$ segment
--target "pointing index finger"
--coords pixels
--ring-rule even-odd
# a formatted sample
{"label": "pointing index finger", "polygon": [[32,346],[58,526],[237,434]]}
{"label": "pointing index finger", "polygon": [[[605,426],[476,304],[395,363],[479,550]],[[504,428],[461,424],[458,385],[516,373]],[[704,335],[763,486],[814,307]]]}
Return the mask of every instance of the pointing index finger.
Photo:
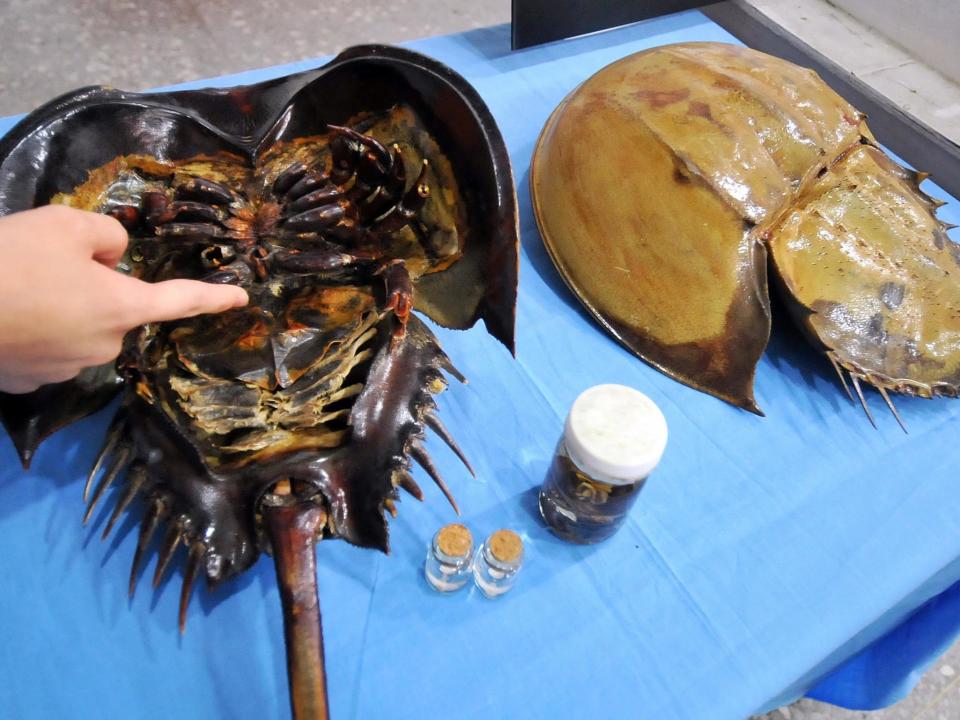
{"label": "pointing index finger", "polygon": [[170,280],[154,283],[149,283],[122,276],[118,276],[124,280],[129,297],[126,303],[130,310],[125,323],[131,327],[153,322],[161,322],[192,317],[204,314],[221,312],[246,305],[248,301],[247,293],[241,288],[230,285],[221,285],[192,280]]}

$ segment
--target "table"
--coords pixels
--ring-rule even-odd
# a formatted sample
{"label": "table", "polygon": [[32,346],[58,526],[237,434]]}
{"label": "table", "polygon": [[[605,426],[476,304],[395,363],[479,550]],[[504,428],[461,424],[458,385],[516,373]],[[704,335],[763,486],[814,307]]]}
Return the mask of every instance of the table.
{"label": "table", "polygon": [[[527,168],[537,134],[550,111],[573,87],[601,67],[629,53],[672,41],[733,39],[697,12],[685,12],[594,36],[511,53],[506,26],[410,43],[411,47],[448,63],[475,85],[497,118],[512,154],[520,202],[522,249],[516,360],[479,327],[467,332],[437,331],[445,347],[470,384],[452,387],[440,399],[441,415],[478,470],[472,481],[436,438],[429,443],[476,536],[509,526],[524,536],[528,559],[514,591],[494,602],[472,590],[444,597],[429,590],[420,571],[431,533],[454,516],[433,485],[422,477],[427,502],[404,501],[392,526],[392,556],[330,542],[319,545],[319,575],[333,718],[569,718],[579,716],[735,720],[807,694],[851,707],[872,708],[896,701],[960,631],[960,524],[955,479],[960,447],[948,433],[960,412],[960,401],[898,400],[911,434],[904,435],[871,392],[880,430],[875,430],[843,394],[828,363],[802,341],[782,313],[775,320],[771,344],[757,371],[757,398],[769,417],[759,418],[673,382],[633,357],[597,329],[565,287],[544,252],[530,209]],[[137,515],[128,515],[112,542],[98,541],[103,516],[89,529],[80,525],[82,480],[103,436],[112,408],[57,434],[42,447],[29,474],[19,470],[10,440],[0,436],[0,572],[4,590],[0,597],[0,707],[8,718],[283,718],[288,712],[280,602],[268,557],[226,588],[194,594],[186,636],[176,634],[177,581],[152,594],[144,581],[132,603],[125,596]],[[580,390],[601,382],[629,383],[656,399],[672,432],[664,459],[620,534],[600,546],[574,547],[553,538],[539,520],[535,498],[568,407]],[[320,64],[315,60],[191,84],[195,86],[254,82]],[[960,221],[956,203],[940,211],[945,220]]]}

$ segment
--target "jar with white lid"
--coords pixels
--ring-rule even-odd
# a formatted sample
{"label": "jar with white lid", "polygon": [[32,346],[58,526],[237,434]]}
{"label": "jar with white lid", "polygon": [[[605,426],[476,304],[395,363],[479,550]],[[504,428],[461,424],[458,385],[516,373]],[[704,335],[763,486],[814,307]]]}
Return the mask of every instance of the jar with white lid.
{"label": "jar with white lid", "polygon": [[590,387],[575,400],[567,417],[563,433],[539,496],[540,511],[549,528],[562,539],[583,544],[599,542],[611,536],[619,529],[648,477],[659,463],[666,445],[668,433],[666,421],[661,411],[649,397],[628,386],[608,384]]}

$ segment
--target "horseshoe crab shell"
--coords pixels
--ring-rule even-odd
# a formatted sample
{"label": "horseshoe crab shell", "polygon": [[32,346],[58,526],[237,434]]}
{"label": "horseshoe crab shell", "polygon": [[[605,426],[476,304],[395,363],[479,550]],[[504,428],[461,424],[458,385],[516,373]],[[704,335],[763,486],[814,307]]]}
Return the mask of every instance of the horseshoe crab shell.
{"label": "horseshoe crab shell", "polygon": [[33,112],[0,141],[0,215],[54,202],[113,215],[126,226],[131,242],[118,270],[151,281],[183,277],[246,286],[250,305],[218,316],[149,324],[128,333],[118,362],[89,369],[76,379],[17,396],[0,393],[0,416],[26,468],[43,437],[93,412],[122,392],[121,404],[84,487],[86,523],[119,484],[104,536],[127,510],[143,511],[130,574],[130,595],[162,529],[153,582],[158,589],[182,545],[187,548],[178,623],[184,629],[193,586],[202,578],[212,587],[249,569],[262,552],[272,552],[281,590],[293,714],[300,718],[328,718],[314,544],[326,537],[388,552],[388,514],[396,516],[400,491],[424,499],[411,473],[416,462],[458,509],[423,443],[429,428],[470,466],[439,418],[433,396],[446,387],[446,375],[463,380],[426,324],[410,313],[412,306],[443,327],[465,329],[482,319],[492,335],[513,351],[518,249],[516,198],[506,147],[490,113],[475,90],[454,71],[418,53],[382,45],[347,49],[324,67],[250,86],[144,95],[94,87],[67,94]]}
{"label": "horseshoe crab shell", "polygon": [[919,176],[896,165],[876,145],[862,115],[809,70],[747,48],[716,43],[689,43],[656,48],[624,58],[592,76],[561,103],[543,129],[533,160],[531,186],[535,214],[546,247],[567,284],[599,322],[626,347],[657,368],[683,383],[759,414],[753,391],[754,369],[768,342],[771,319],[768,289],[768,253],[773,272],[802,328],[843,372],[880,389],[924,395],[955,395],[960,381],[960,287],[948,280],[960,272],[957,249],[934,214],[936,203],[918,190]]}

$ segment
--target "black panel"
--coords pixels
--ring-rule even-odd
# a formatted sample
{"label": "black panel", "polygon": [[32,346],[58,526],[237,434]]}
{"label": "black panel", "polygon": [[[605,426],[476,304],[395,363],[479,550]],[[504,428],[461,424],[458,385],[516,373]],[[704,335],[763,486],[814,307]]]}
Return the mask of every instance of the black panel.
{"label": "black panel", "polygon": [[512,0],[512,48],[516,49],[611,28],[662,15],[698,7],[705,4],[702,0]]}

